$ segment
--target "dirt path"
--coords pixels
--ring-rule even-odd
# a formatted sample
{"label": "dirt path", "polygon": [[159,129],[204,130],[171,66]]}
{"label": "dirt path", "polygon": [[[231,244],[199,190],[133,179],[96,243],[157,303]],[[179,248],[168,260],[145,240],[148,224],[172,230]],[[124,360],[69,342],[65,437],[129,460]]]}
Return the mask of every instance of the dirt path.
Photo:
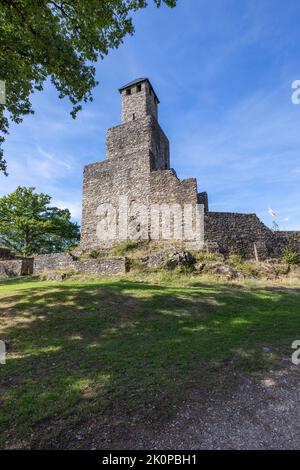
{"label": "dirt path", "polygon": [[185,403],[176,416],[163,430],[147,442],[142,443],[148,448],[163,449],[300,449],[300,367],[287,365],[284,369],[276,372],[272,371],[257,379],[251,378],[238,374],[239,385],[234,391],[224,395],[212,393],[208,400],[201,402],[194,399],[192,403]]}

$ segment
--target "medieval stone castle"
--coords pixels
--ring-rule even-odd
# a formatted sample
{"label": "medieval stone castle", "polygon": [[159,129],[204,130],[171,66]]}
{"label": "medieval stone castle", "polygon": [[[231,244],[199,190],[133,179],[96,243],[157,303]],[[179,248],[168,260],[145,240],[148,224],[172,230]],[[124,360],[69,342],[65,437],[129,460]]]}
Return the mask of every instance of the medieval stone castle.
{"label": "medieval stone castle", "polygon": [[[195,178],[179,180],[174,170],[170,168],[170,161],[169,142],[158,122],[158,108],[159,100],[148,79],[142,78],[128,84],[120,89],[122,101],[122,121],[121,125],[108,129],[106,141],[106,161],[89,165],[84,168],[82,228],[81,247],[86,250],[92,248],[110,246],[130,237],[130,232],[135,232],[134,225],[141,224],[146,215],[147,220],[140,235],[144,238],[152,237],[150,228],[153,224],[153,217],[159,217],[159,214],[150,213],[153,208],[159,212],[159,205],[163,205],[183,207],[189,205],[193,208],[195,213],[191,215],[195,230],[191,240],[200,244],[203,240],[203,230],[200,221],[197,228],[196,217],[197,203],[205,202],[207,210],[206,195],[197,193],[197,183]],[[105,218],[117,218],[115,234],[111,239],[106,241],[99,236],[100,217]],[[127,199],[128,208],[122,210],[128,212],[129,233],[121,233],[119,224],[120,198]],[[133,213],[132,208],[142,204],[147,206],[142,214]],[[112,208],[112,214],[101,214],[101,208],[105,208],[105,204],[110,204]],[[157,233],[156,239],[164,239],[163,233]],[[176,236],[184,239],[184,233]],[[107,224],[116,220],[106,221]]]}
{"label": "medieval stone castle", "polygon": [[[300,232],[272,231],[261,222],[255,214],[209,212],[208,198],[206,192],[198,192],[196,178],[180,180],[170,165],[169,142],[158,122],[158,98],[148,78],[140,78],[120,88],[122,103],[122,123],[115,127],[108,129],[106,143],[106,160],[88,165],[84,168],[82,227],[80,247],[72,253],[60,253],[37,255],[34,259],[26,259],[16,256],[6,249],[0,249],[0,276],[13,276],[65,269],[81,273],[108,275],[125,274],[125,258],[110,258],[106,256],[95,259],[81,255],[96,250],[104,251],[128,239],[158,240],[158,245],[163,247],[170,238],[176,247],[179,241],[182,247],[220,252],[226,256],[235,253],[246,259],[255,258],[261,260],[280,257],[284,247],[288,246],[293,250],[300,253]],[[169,230],[167,238],[164,230],[167,226]],[[187,225],[191,230],[185,232]],[[103,238],[103,234],[111,236]]]}
{"label": "medieval stone castle", "polygon": [[[204,208],[203,224],[199,224],[194,233],[194,239],[187,240],[183,234],[179,241],[193,242],[207,249],[213,249],[225,254],[236,253],[245,258],[258,257],[262,259],[279,255],[283,246],[292,243],[298,250],[300,246],[300,232],[273,232],[260,221],[255,214],[245,214],[214,212],[209,211],[207,192],[198,192],[196,178],[180,180],[170,165],[169,142],[158,122],[158,108],[159,100],[148,78],[140,78],[120,88],[122,104],[122,123],[115,127],[108,129],[106,141],[106,161],[87,165],[84,170],[81,250],[85,251],[95,248],[104,248],[118,243],[129,235],[120,234],[117,227],[112,238],[108,241],[99,239],[97,228],[105,214],[98,209],[109,203],[115,210],[108,217],[108,224],[117,220],[120,197],[126,196],[129,209],[132,204],[160,205],[164,204],[194,207],[194,220],[200,207]],[[158,238],[164,241],[161,233]],[[195,219],[192,224],[197,225]]]}

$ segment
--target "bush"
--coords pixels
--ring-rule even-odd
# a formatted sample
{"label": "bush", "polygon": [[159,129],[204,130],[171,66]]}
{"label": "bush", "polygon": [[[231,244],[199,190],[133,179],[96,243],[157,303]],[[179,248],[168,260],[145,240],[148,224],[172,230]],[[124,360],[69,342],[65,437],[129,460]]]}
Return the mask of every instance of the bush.
{"label": "bush", "polygon": [[194,265],[187,266],[181,265],[183,266],[177,266],[174,270],[174,271],[176,274],[191,275],[194,271]]}
{"label": "bush", "polygon": [[127,253],[137,248],[141,243],[140,241],[136,241],[128,240],[121,243],[110,250],[109,254],[113,256],[123,256]]}
{"label": "bush", "polygon": [[243,264],[243,262],[240,256],[235,254],[233,254],[228,257],[227,262],[232,268],[241,269]]}
{"label": "bush", "polygon": [[245,276],[257,277],[259,275],[259,271],[257,265],[252,263],[251,261],[243,260],[239,255],[233,254],[228,257],[227,262],[228,265],[233,268],[240,272]]}
{"label": "bush", "polygon": [[148,272],[149,270],[146,264],[141,262],[140,260],[135,258],[125,257],[125,264],[126,272],[132,271],[137,272]]}
{"label": "bush", "polygon": [[287,275],[290,270],[290,269],[289,265],[287,269],[286,265],[279,265],[274,267],[276,276],[278,276]]}
{"label": "bush", "polygon": [[290,265],[295,265],[299,263],[300,262],[299,255],[298,253],[293,250],[289,247],[285,247],[282,252],[281,257],[281,259]]}

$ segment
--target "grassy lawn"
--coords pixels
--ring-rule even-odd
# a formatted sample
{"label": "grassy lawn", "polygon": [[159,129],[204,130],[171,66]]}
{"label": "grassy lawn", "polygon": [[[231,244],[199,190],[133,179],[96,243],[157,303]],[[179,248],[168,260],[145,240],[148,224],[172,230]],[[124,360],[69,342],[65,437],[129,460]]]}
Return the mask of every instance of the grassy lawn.
{"label": "grassy lawn", "polygon": [[[0,447],[62,447],[68,438],[68,429],[87,427],[89,420],[108,422],[112,417],[134,423],[159,423],[170,417],[177,403],[194,387],[217,387],[217,372],[229,363],[240,369],[254,372],[274,365],[277,357],[291,354],[291,342],[300,335],[300,289],[273,289],[256,286],[230,285],[209,282],[183,286],[171,282],[160,285],[126,279],[106,280],[66,281],[62,283],[50,283],[31,280],[0,282],[0,339],[6,339],[9,347],[6,365],[0,365]],[[272,354],[263,353],[262,346],[271,347]]]}

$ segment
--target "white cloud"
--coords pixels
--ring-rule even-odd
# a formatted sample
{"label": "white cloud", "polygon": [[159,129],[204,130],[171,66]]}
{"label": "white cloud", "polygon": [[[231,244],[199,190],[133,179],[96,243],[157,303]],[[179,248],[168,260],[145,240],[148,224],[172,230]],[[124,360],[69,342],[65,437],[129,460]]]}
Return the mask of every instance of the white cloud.
{"label": "white cloud", "polygon": [[44,157],[59,165],[62,166],[68,170],[72,170],[72,166],[64,161],[59,159],[60,158],[56,158],[55,155],[49,153],[44,150],[38,145],[36,147],[39,154]]}
{"label": "white cloud", "polygon": [[52,204],[60,208],[61,209],[69,209],[69,210],[71,214],[72,218],[78,221],[81,219],[81,212],[82,208],[81,203],[81,198],[78,194],[77,197],[74,199],[70,201],[71,200],[59,200],[53,199]]}
{"label": "white cloud", "polygon": [[[280,206],[288,204],[295,209],[295,215],[300,224],[300,208],[298,203],[300,199],[299,168],[294,166],[299,163],[300,135],[299,129],[300,109],[292,106],[289,99],[288,84],[286,89],[282,87],[264,94],[256,94],[220,112],[214,123],[210,122],[198,121],[191,114],[181,116],[181,123],[174,126],[180,131],[176,135],[176,140],[175,167],[184,161],[184,166],[179,174],[181,177],[198,176],[199,190],[209,189],[212,210],[250,211],[262,213],[270,200],[284,213]],[[264,221],[269,222],[264,214]]]}

